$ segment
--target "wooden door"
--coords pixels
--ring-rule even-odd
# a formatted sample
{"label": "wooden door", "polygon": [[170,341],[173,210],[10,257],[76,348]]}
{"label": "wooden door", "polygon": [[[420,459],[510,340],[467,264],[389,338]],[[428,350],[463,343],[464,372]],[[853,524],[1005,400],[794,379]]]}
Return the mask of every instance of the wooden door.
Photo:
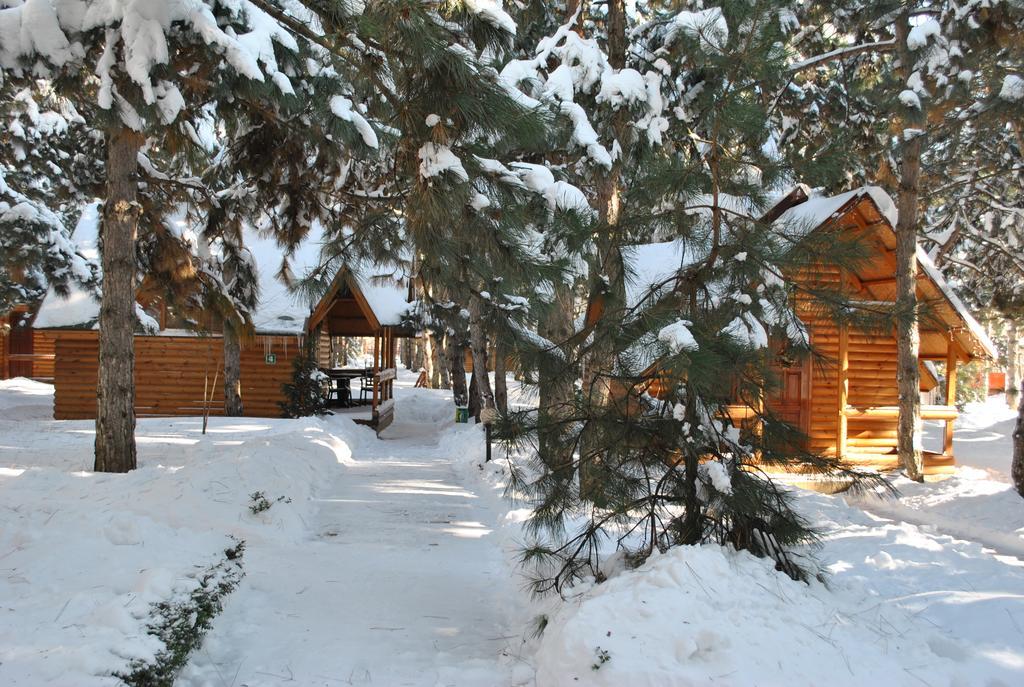
{"label": "wooden door", "polygon": [[766,399],[766,406],[775,416],[799,429],[803,433],[807,434],[810,414],[810,360],[795,361],[788,359],[784,354],[776,355],[771,368],[779,383],[777,388]]}
{"label": "wooden door", "polygon": [[18,313],[11,314],[11,327],[9,335],[9,377],[24,377],[29,378],[33,376],[33,354],[34,350],[33,337],[33,328],[29,326],[30,316],[26,313]]}

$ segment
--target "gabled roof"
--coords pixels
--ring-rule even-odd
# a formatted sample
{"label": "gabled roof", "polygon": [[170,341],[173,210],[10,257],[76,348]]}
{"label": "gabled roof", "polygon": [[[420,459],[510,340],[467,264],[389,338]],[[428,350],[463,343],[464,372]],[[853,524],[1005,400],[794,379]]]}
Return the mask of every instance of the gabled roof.
{"label": "gabled roof", "polygon": [[[895,248],[895,227],[898,217],[897,208],[889,195],[877,186],[866,186],[852,191],[834,196],[812,196],[782,213],[776,223],[794,227],[802,227],[810,231],[836,223],[854,230],[881,230],[881,248],[892,254]],[[922,248],[918,247],[919,287],[925,300],[935,305],[934,313],[949,330],[959,346],[968,357],[999,357],[995,345]],[[862,284],[877,300],[892,300],[895,292],[895,282],[891,279],[863,280]],[[922,342],[923,350],[928,342]]]}
{"label": "gabled roof", "polygon": [[[851,229],[883,232],[879,249],[891,252],[895,247],[895,225],[897,221],[897,208],[888,194],[877,186],[868,186],[833,196],[814,195],[804,186],[799,186],[783,196],[763,217],[790,235],[802,236],[836,222]],[[925,252],[919,248],[917,258],[920,269],[919,284],[925,300],[934,305],[936,313],[967,357],[998,357],[995,346],[963,302],[954,292]],[[680,240],[630,246],[623,252],[627,268],[626,296],[628,305],[632,307],[648,296],[656,297],[674,285],[664,283],[681,268],[691,264],[703,256],[694,254],[692,244]],[[893,282],[894,268],[886,275],[889,279],[877,280],[869,287],[872,296],[879,300],[891,300],[894,284],[887,288],[882,282]],[[942,343],[938,339],[940,332],[928,332],[923,325],[922,354],[935,358]]]}
{"label": "gabled roof", "polygon": [[[307,321],[306,328],[311,331],[329,316],[339,298],[354,300],[358,310],[366,320],[370,330],[375,331],[383,327],[394,327],[401,326],[410,306],[408,299],[409,280],[404,269],[391,263],[368,264],[364,263],[354,268],[344,268],[338,271],[327,290],[314,307]],[[352,332],[347,335],[360,335],[360,332]],[[333,332],[337,335],[346,335],[344,332]]]}

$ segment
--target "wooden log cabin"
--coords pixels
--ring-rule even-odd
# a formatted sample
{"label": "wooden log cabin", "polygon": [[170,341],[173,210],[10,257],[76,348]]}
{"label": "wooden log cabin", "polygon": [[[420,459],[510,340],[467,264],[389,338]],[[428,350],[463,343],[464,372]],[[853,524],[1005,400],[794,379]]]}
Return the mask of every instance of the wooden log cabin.
{"label": "wooden log cabin", "polygon": [[[862,331],[849,326],[838,327],[805,295],[796,298],[796,313],[807,329],[812,349],[826,358],[827,364],[815,364],[810,360],[777,369],[781,378],[780,389],[764,400],[772,412],[800,429],[806,437],[807,449],[820,454],[837,456],[857,465],[882,470],[898,468],[897,446],[898,388],[896,379],[897,345],[895,332]],[[842,270],[836,265],[824,265],[801,274],[786,275],[790,281],[842,288],[850,299],[891,311],[895,298],[895,205],[880,188],[867,187],[833,197],[809,197],[803,189],[786,196],[785,206],[773,208],[764,216],[783,226],[801,226],[810,231],[833,229],[852,233],[870,249],[870,257],[853,270]],[[940,403],[922,405],[922,420],[943,422],[942,446],[924,446],[925,474],[945,473],[954,465],[953,444],[957,374],[961,365],[976,358],[997,358],[995,347],[960,299],[955,295],[925,252],[918,249],[917,296],[926,314],[919,323],[921,392],[930,392],[939,385],[933,362],[943,363],[947,380]],[[687,261],[673,242],[635,247],[635,270],[642,285],[663,283],[666,274],[646,274],[645,262],[677,267]],[[751,408],[734,405],[727,410],[734,424],[751,418]]]}
{"label": "wooden log cabin", "polygon": [[[158,299],[140,292],[140,319],[148,320],[153,330],[135,335],[136,416],[196,416],[208,409],[211,415],[223,415],[223,340],[215,323],[207,323],[204,333],[196,333],[194,325],[179,318]],[[273,241],[247,231],[245,241],[257,264],[261,300],[252,314],[255,334],[242,341],[240,381],[244,416],[281,417],[280,402],[285,401],[282,385],[293,380],[292,359],[302,351],[306,336],[322,334],[323,328],[308,325],[311,303],[293,295],[276,276],[282,257],[281,250]],[[54,348],[54,419],[90,419],[96,416],[96,389],[98,370],[98,302],[93,295],[73,288],[65,297],[50,291],[43,300],[34,324],[37,332]],[[389,332],[397,306],[383,314],[370,305],[365,320],[357,330],[346,330],[345,335],[376,336],[381,340],[380,361],[393,347],[393,337]],[[292,272],[301,274],[319,264],[320,243],[313,238],[289,259]],[[73,237],[86,253],[96,245],[97,219],[79,222]],[[372,287],[371,301],[405,304],[406,289],[393,285]],[[365,282],[347,274],[337,280],[346,284],[349,293],[357,294]],[[384,388],[390,398],[390,379],[376,382]],[[378,411],[376,403],[368,419],[372,420]]]}

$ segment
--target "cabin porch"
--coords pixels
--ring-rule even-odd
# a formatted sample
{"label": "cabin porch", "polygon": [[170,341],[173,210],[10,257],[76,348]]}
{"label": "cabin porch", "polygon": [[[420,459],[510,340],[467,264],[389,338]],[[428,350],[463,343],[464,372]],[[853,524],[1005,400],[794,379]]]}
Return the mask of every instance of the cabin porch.
{"label": "cabin porch", "polygon": [[[361,284],[347,272],[339,272],[334,282],[315,307],[307,322],[307,331],[316,338],[318,363],[322,372],[329,378],[329,397],[333,402],[346,407],[345,414],[352,414],[355,422],[372,426],[379,432],[393,422],[395,413],[393,385],[397,375],[397,337],[412,335],[407,329],[402,327],[400,313],[404,311],[406,288],[400,285],[372,286]],[[353,339],[372,340],[371,356],[365,363],[354,366],[337,355],[336,348],[339,341]],[[368,405],[368,416],[360,410]],[[400,311],[395,306],[399,303],[403,306]]]}

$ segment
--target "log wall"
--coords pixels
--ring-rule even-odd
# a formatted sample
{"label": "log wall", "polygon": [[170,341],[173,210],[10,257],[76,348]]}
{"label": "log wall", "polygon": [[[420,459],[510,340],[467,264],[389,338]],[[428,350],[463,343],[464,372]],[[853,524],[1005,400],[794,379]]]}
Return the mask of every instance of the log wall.
{"label": "log wall", "polygon": [[[204,383],[208,385],[210,415],[223,415],[223,346],[221,337],[135,336],[136,415],[140,417],[155,416],[194,416],[203,414]],[[291,380],[293,357],[301,352],[300,338],[293,336],[257,336],[253,341],[243,342],[241,358],[241,380],[244,415],[256,417],[281,417],[277,403],[284,400],[281,385]],[[96,386],[98,362],[98,338],[93,332],[67,332],[54,335],[56,349],[54,418],[59,419],[93,419],[96,414]],[[277,357],[273,365],[266,361],[267,353]]]}
{"label": "log wall", "polygon": [[[835,455],[839,430],[839,352],[840,334],[837,325],[806,302],[798,306],[799,315],[808,328],[812,345],[817,352],[826,358],[825,362],[813,365],[811,388],[811,414],[808,432],[808,448],[814,452]],[[898,404],[898,388],[896,382],[897,341],[894,333],[887,335],[850,329],[848,336],[848,405],[856,407],[894,406]],[[846,457],[851,460],[868,459],[893,452],[896,447],[896,420],[889,418],[865,418],[853,417],[848,419]],[[816,272],[815,281],[838,285],[840,277],[838,268],[825,267]]]}

